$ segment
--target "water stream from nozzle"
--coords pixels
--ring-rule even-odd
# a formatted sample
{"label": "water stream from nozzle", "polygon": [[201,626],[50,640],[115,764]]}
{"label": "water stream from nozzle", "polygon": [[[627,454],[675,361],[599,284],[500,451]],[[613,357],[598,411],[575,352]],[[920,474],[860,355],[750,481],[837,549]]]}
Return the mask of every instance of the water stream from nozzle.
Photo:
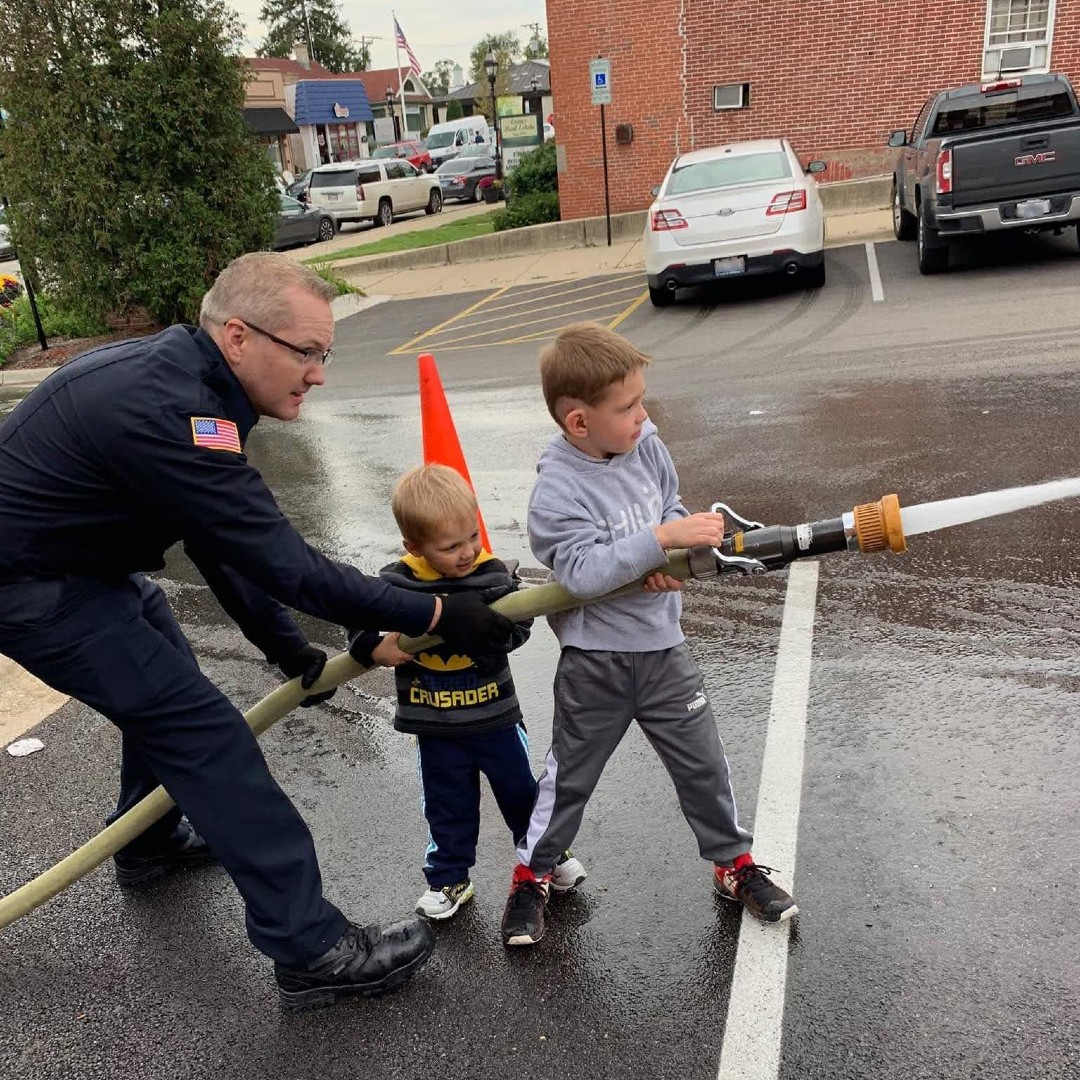
{"label": "water stream from nozzle", "polygon": [[1052,501],[1080,496],[1080,478],[1073,478],[903,507],[899,510],[904,536],[921,534],[994,516],[1010,513]]}

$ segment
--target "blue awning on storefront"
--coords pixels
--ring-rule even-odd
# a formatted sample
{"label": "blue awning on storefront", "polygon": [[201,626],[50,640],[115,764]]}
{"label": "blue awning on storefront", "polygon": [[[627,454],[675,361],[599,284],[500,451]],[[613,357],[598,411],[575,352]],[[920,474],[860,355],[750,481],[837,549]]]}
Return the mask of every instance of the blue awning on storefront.
{"label": "blue awning on storefront", "polygon": [[372,121],[373,116],[363,83],[358,80],[307,80],[296,83],[294,119],[298,125],[361,123]]}

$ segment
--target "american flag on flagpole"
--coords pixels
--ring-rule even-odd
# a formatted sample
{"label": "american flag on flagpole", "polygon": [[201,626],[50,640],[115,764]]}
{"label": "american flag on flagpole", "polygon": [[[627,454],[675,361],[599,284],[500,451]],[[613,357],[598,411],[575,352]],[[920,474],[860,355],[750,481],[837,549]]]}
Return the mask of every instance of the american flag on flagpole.
{"label": "american flag on flagpole", "polygon": [[395,16],[394,21],[396,45],[405,51],[411,70],[419,76],[422,72],[422,68],[408,42]]}

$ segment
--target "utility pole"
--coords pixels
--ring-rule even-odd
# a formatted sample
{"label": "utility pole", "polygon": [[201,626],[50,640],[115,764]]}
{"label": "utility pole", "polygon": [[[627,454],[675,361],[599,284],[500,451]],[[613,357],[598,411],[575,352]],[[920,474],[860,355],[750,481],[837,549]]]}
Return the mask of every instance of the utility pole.
{"label": "utility pole", "polygon": [[382,36],[370,35],[354,35],[353,40],[359,43],[360,49],[367,59],[370,64],[370,58],[369,43],[386,39]]}
{"label": "utility pole", "polygon": [[306,38],[309,60],[310,63],[316,63],[317,59],[314,48],[306,0],[300,0],[301,10]]}

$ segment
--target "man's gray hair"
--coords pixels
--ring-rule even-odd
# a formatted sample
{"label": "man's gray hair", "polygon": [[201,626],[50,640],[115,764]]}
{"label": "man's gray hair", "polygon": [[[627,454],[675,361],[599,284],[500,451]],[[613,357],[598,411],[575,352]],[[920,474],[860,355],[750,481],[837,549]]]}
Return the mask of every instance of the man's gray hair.
{"label": "man's gray hair", "polygon": [[290,287],[298,287],[316,298],[330,302],[337,294],[337,289],[310,268],[277,253],[253,252],[239,257],[226,266],[202,300],[199,321],[203,329],[209,331],[212,325],[224,325],[231,317],[248,321],[272,331],[284,326],[290,315],[281,300],[282,291]]}

